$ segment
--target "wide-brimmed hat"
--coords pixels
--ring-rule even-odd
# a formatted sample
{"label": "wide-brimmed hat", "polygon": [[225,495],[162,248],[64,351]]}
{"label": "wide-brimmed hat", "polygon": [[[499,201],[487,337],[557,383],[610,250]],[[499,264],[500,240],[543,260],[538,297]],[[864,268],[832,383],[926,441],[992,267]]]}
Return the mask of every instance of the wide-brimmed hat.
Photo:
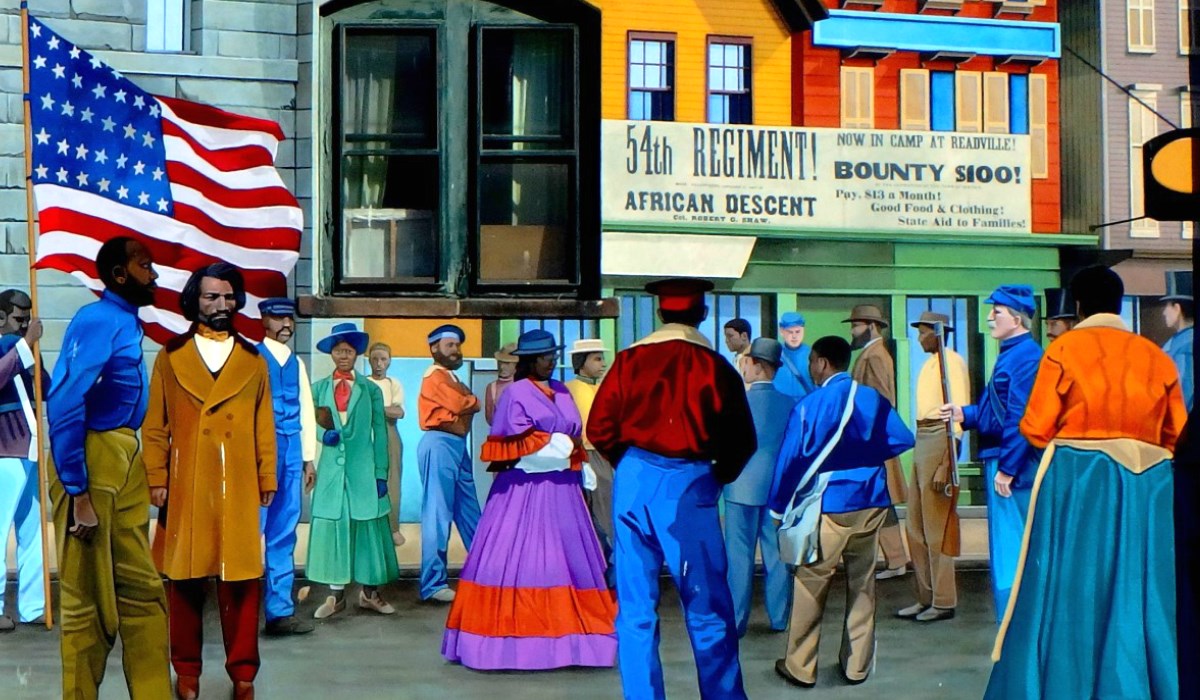
{"label": "wide-brimmed hat", "polygon": [[500,348],[494,355],[494,359],[498,362],[507,362],[514,363],[518,361],[518,357],[512,353],[517,347],[517,343],[509,343]]}
{"label": "wide-brimmed hat", "polygon": [[607,349],[604,345],[603,341],[599,339],[582,339],[574,342],[568,355],[599,353],[608,353]]}
{"label": "wide-brimmed hat", "polygon": [[360,356],[365,353],[369,344],[369,336],[366,332],[360,331],[354,323],[342,323],[334,326],[330,335],[317,342],[317,350],[323,353],[329,354],[335,346],[341,342],[345,342],[351,345]]}
{"label": "wide-brimmed hat", "polygon": [[1166,272],[1166,294],[1159,301],[1193,301],[1193,295],[1192,272],[1189,270],[1175,270]]}
{"label": "wide-brimmed hat", "polygon": [[771,338],[761,337],[753,341],[747,356],[766,362],[777,368],[782,367],[782,345],[776,340]]}
{"label": "wide-brimmed hat", "polygon": [[1046,302],[1046,311],[1045,315],[1047,320],[1077,318],[1077,312],[1075,302],[1068,289],[1064,288],[1047,288],[1045,292]]}
{"label": "wide-brimmed hat", "polygon": [[945,331],[954,331],[953,327],[949,325],[949,317],[945,314],[929,311],[924,311],[916,322],[910,323],[911,327],[916,328],[922,325],[927,325],[935,327],[940,323]]}
{"label": "wide-brimmed hat", "polygon": [[560,350],[565,346],[558,344],[554,336],[550,332],[540,329],[534,329],[523,334],[519,337],[517,345],[512,354],[518,356],[536,356],[554,353]]}
{"label": "wide-brimmed hat", "polygon": [[843,323],[858,322],[874,322],[885,328],[889,326],[889,322],[884,317],[882,311],[878,306],[871,304],[861,304],[853,307],[849,317],[844,320]]}

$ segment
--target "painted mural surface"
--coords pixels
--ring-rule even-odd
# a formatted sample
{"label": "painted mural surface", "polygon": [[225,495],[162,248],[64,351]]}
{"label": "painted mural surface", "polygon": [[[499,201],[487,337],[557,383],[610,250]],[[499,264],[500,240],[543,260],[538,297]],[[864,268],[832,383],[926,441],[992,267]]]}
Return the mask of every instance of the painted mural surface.
{"label": "painted mural surface", "polygon": [[603,217],[608,227],[624,224],[743,226],[749,229],[793,229],[915,231],[927,232],[972,230],[984,233],[1026,233],[1031,231],[1030,137],[1024,135],[751,126],[620,121],[606,121],[603,128]]}

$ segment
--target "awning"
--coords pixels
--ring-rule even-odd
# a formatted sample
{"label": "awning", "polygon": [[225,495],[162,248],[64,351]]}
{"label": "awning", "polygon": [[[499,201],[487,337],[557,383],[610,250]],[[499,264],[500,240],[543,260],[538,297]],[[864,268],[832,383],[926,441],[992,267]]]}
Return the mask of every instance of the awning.
{"label": "awning", "polygon": [[602,240],[601,275],[656,277],[686,276],[721,279],[738,279],[743,276],[757,238],[745,236],[733,236],[616,232],[605,231]]}
{"label": "awning", "polygon": [[814,45],[852,50],[877,49],[923,52],[953,52],[977,55],[1059,58],[1061,54],[1061,40],[1059,24],[1025,21],[1018,22],[950,16],[831,10],[828,18],[814,24],[812,39]]}
{"label": "awning", "polygon": [[1159,297],[1165,294],[1165,276],[1168,271],[1192,269],[1191,260],[1184,258],[1135,258],[1121,262],[1113,268],[1120,276],[1124,284],[1126,295]]}

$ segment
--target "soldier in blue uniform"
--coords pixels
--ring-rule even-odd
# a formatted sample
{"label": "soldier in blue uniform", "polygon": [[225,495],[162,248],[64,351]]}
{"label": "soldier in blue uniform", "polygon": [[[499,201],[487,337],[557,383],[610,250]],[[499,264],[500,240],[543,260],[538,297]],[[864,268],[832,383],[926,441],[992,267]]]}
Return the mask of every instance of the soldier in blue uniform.
{"label": "soldier in blue uniform", "polygon": [[265,633],[268,637],[304,634],[313,631],[313,624],[296,618],[293,594],[296,536],[301,510],[302,489],[313,482],[315,475],[313,464],[316,454],[315,410],[308,373],[304,363],[286,344],[293,337],[295,305],[291,298],[268,298],[259,303],[265,335],[258,348],[269,369],[276,433],[278,490],[272,503],[261,510],[261,527],[266,541],[265,576]]}
{"label": "soldier in blue uniform", "polygon": [[974,406],[947,404],[941,408],[941,419],[946,420],[951,417],[966,430],[976,430],[980,437],[980,456],[985,462],[987,483],[991,485],[988,495],[989,552],[997,622],[1003,617],[1016,573],[1034,479],[1040,454],[1020,432],[1020,426],[1043,352],[1030,333],[1034,311],[1033,289],[1027,285],[1001,285],[986,301],[994,306],[987,319],[992,337],[1000,341],[1000,352],[985,390]]}
{"label": "soldier in blue uniform", "polygon": [[1191,411],[1193,404],[1194,385],[1193,370],[1193,333],[1194,317],[1192,275],[1190,270],[1166,272],[1166,295],[1160,300],[1166,302],[1163,312],[1165,323],[1175,333],[1162,348],[1168,354],[1179,369],[1182,390],[1187,411]]}
{"label": "soldier in blue uniform", "polygon": [[774,378],[775,388],[797,401],[816,389],[816,385],[809,373],[809,365],[810,347],[803,343],[806,319],[800,312],[785,312],[780,318],[779,327],[782,350],[781,360],[784,365]]}
{"label": "soldier in blue uniform", "polygon": [[[916,440],[888,400],[875,390],[853,381],[848,371],[852,351],[847,340],[830,335],[814,343],[808,368],[819,388],[804,399],[791,411],[786,437],[780,451],[768,502],[772,517],[782,520],[807,473],[814,470],[828,481],[820,501],[819,550],[817,561],[797,568],[786,656],[775,663],[775,672],[794,686],[815,686],[821,622],[831,580],[839,563],[844,562],[847,588],[845,625],[840,656],[841,676],[851,684],[863,683],[875,666],[876,552],[878,533],[891,503],[884,463],[912,448]],[[821,481],[809,476],[809,483]]]}
{"label": "soldier in blue uniform", "polygon": [[775,388],[772,382],[781,365],[781,344],[773,338],[758,338],[753,341],[740,364],[741,373],[748,387],[747,396],[757,435],[758,448],[738,478],[724,488],[725,509],[724,532],[729,565],[728,576],[738,635],[745,636],[751,607],[756,547],[760,548],[765,572],[765,603],[771,630],[778,631],[786,630],[790,604],[791,578],[780,558],[776,528],[766,508],[776,460],[795,401]]}

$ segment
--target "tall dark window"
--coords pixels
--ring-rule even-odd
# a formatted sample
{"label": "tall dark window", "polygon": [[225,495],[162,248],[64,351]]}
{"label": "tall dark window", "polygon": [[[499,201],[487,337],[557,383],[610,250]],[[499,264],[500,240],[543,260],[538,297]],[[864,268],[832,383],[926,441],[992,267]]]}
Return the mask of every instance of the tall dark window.
{"label": "tall dark window", "polygon": [[673,121],[675,117],[675,42],[673,37],[668,35],[631,33],[628,48],[629,101],[628,106],[628,119],[639,120]]}
{"label": "tall dark window", "polygon": [[[599,339],[599,325],[597,321],[591,320],[565,319],[522,319],[520,323],[520,330],[522,334],[532,330],[539,329],[551,332],[560,344],[564,346],[564,350],[560,351],[557,363],[556,378],[564,382],[574,377],[572,359],[568,353],[576,341],[583,339]],[[611,363],[611,354],[609,358]]]}
{"label": "tall dark window", "polygon": [[575,32],[570,28],[483,28],[477,32],[477,71],[481,118],[477,120],[477,207],[478,233],[476,241],[477,281],[480,286],[543,283],[569,284],[578,280],[577,213],[578,132],[576,119]]}
{"label": "tall dark window", "polygon": [[716,39],[711,37],[708,46],[707,70],[708,118],[709,123],[748,124],[752,122],[751,62],[751,47],[748,40],[726,38]]}
{"label": "tall dark window", "polygon": [[438,147],[437,36],[435,29],[387,30],[346,27],[341,35],[342,71],[340,86],[341,132],[340,184],[341,268],[343,282],[378,284],[400,281],[434,283],[438,277],[438,252],[441,155]]}

